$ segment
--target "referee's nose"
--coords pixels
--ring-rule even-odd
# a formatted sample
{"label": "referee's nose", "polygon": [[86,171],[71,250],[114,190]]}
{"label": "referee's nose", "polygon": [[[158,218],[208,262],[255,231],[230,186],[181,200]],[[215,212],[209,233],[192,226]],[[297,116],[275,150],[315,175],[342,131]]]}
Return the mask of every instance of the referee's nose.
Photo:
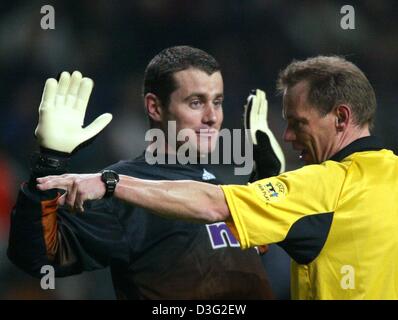
{"label": "referee's nose", "polygon": [[287,125],[283,134],[283,138],[285,142],[292,142],[296,140],[296,135],[294,131],[290,126],[291,125]]}

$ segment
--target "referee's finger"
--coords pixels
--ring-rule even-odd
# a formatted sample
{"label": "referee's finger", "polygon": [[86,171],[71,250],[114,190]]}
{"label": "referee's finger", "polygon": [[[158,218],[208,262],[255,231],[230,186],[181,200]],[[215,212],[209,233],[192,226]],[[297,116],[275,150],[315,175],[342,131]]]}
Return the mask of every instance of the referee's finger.
{"label": "referee's finger", "polygon": [[69,180],[71,179],[63,178],[55,178],[53,179],[49,179],[46,181],[39,182],[37,185],[37,189],[45,191],[43,190],[56,189],[54,188],[68,190],[72,183],[73,182]]}
{"label": "referee's finger", "polygon": [[37,181],[41,183],[45,182],[49,180],[61,177],[62,176],[56,175],[50,175],[48,176],[36,178]]}
{"label": "referee's finger", "polygon": [[65,204],[66,194],[68,193],[64,193],[63,195],[58,198],[57,203],[58,205],[63,206]]}

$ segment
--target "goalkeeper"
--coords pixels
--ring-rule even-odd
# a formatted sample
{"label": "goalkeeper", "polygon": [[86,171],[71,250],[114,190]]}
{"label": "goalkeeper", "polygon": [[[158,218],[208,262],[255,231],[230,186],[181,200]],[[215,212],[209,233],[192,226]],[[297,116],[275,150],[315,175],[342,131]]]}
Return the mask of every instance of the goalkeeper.
{"label": "goalkeeper", "polygon": [[[145,152],[138,159],[118,162],[103,171],[103,181],[107,187],[107,196],[103,199],[85,204],[86,215],[75,215],[55,204],[60,196],[59,190],[40,191],[36,189],[36,178],[48,175],[57,175],[66,172],[69,159],[81,147],[88,144],[111,120],[111,114],[105,114],[83,129],[85,111],[94,82],[75,71],[71,76],[67,73],[62,73],[58,82],[54,79],[47,80],[39,110],[39,123],[35,132],[40,146],[40,153],[33,158],[30,182],[22,186],[12,217],[8,256],[18,267],[35,276],[40,276],[40,270],[43,265],[49,264],[55,266],[56,276],[66,276],[110,266],[117,298],[145,299],[270,299],[272,295],[260,257],[255,249],[241,251],[238,243],[224,223],[201,225],[167,219],[152,215],[148,210],[127,204],[112,197],[118,178],[116,173],[151,180],[193,180],[214,184],[220,183],[213,173],[207,171],[200,165],[163,164],[149,165],[145,160]],[[207,129],[205,138],[199,133],[191,142],[199,154],[210,152],[208,140],[215,141],[223,119],[223,84],[219,65],[215,59],[201,50],[184,46],[167,48],[153,58],[146,69],[144,83],[144,102],[152,128],[158,128],[167,133],[167,119],[175,120],[177,130],[190,129],[197,133],[201,129]],[[265,122],[266,106],[265,97],[259,93],[249,98],[245,122],[252,132],[255,151],[264,150],[270,156],[257,160],[258,174],[272,175],[279,173],[284,166],[284,158]],[[172,146],[166,144],[163,149],[167,157],[176,151]],[[259,124],[260,118],[252,115],[253,110],[261,111],[263,126]],[[262,167],[263,160],[268,169]]]}

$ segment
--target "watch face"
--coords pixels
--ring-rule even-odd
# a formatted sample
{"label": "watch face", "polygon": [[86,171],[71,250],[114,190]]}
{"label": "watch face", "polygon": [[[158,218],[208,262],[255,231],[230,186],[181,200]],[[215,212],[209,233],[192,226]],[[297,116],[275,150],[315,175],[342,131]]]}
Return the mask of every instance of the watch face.
{"label": "watch face", "polygon": [[111,170],[104,170],[101,175],[101,179],[104,183],[106,188],[106,191],[104,197],[108,197],[112,196],[115,190],[117,184],[119,180],[119,175],[115,172]]}
{"label": "watch face", "polygon": [[111,181],[119,181],[119,177],[117,173],[113,171],[104,170],[102,174],[102,179],[104,182]]}

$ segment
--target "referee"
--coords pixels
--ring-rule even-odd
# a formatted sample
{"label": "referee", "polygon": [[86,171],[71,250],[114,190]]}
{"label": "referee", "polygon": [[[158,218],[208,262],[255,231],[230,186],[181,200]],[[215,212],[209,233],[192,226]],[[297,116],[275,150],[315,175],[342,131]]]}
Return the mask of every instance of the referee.
{"label": "referee", "polygon": [[[285,249],[292,259],[291,274],[292,297],[296,299],[398,299],[398,235],[398,205],[396,200],[398,193],[398,158],[391,150],[387,150],[370,132],[373,125],[376,108],[375,92],[364,74],[357,66],[343,58],[332,56],[319,56],[302,61],[293,62],[279,74],[278,86],[283,94],[283,113],[288,125],[283,138],[290,143],[307,165],[300,169],[257,181],[246,186],[229,185],[221,186],[211,186],[198,182],[174,182],[166,181],[158,183],[121,176],[113,197],[156,211],[158,215],[207,222],[226,221],[239,239],[242,249],[264,244],[277,243]],[[105,192],[105,187],[101,181],[99,173],[76,180],[80,176],[44,178],[38,181],[40,190],[62,188],[72,192],[65,199],[67,203],[80,205],[88,197],[101,198]],[[70,189],[75,181],[75,190]]]}

